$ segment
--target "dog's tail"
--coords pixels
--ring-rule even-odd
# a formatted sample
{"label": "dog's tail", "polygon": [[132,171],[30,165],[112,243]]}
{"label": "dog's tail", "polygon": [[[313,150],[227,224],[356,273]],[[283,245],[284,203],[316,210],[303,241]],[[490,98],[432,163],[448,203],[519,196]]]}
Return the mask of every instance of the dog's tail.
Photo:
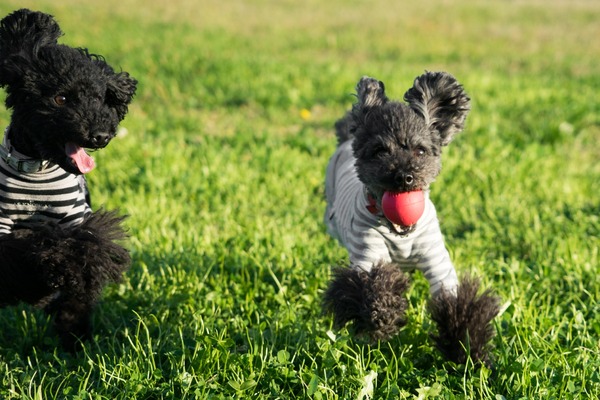
{"label": "dog's tail", "polygon": [[62,32],[54,19],[51,15],[26,9],[20,9],[8,15],[0,21],[0,63],[11,55],[24,51],[31,51],[36,52],[39,48],[57,43],[57,39],[62,36]]}

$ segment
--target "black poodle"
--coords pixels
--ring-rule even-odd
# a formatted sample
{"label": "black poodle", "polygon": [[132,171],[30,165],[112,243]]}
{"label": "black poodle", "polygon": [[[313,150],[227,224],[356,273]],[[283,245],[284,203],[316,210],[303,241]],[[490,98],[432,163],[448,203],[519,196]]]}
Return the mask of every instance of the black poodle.
{"label": "black poodle", "polygon": [[0,20],[0,86],[7,89],[6,105],[12,112],[10,124],[6,129],[0,151],[0,305],[5,306],[24,302],[41,307],[54,316],[55,327],[65,348],[72,351],[80,347],[80,341],[91,337],[90,317],[105,285],[119,280],[130,263],[129,252],[117,242],[126,237],[121,218],[113,212],[92,211],[84,174],[94,169],[94,161],[84,149],[99,149],[105,147],[115,135],[119,123],[125,116],[136,89],[137,81],[124,72],[116,72],[98,55],[91,54],[84,48],[73,48],[56,43],[62,33],[53,16],[21,8]]}

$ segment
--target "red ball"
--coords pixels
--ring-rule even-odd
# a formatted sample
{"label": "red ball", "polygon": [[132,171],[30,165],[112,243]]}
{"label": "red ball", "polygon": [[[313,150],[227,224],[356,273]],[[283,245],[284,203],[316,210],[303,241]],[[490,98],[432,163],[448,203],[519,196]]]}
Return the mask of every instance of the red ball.
{"label": "red ball", "polygon": [[402,193],[385,191],[383,195],[382,200],[382,207],[385,217],[394,224],[407,227],[415,224],[423,214],[425,205],[425,200],[423,191],[419,190],[420,191],[403,192]]}

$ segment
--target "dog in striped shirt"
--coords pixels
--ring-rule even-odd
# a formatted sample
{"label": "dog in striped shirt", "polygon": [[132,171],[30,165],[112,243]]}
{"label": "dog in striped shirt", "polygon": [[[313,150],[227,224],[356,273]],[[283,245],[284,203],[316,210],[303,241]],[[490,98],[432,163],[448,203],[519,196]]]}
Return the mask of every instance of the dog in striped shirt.
{"label": "dog in striped shirt", "polygon": [[[420,270],[429,281],[431,296],[429,308],[438,331],[433,337],[439,350],[449,359],[464,364],[469,358],[477,362],[488,362],[489,342],[494,333],[490,321],[499,313],[499,299],[489,291],[479,294],[479,280],[470,278],[458,279],[442,237],[434,205],[429,198],[429,187],[441,171],[441,148],[450,143],[455,134],[463,130],[466,117],[470,109],[470,99],[455,78],[445,72],[427,72],[415,79],[414,84],[404,95],[405,103],[388,100],[382,82],[365,76],[357,84],[357,103],[336,125],[338,146],[328,165],[326,176],[326,202],[325,223],[329,233],[348,249],[350,267],[336,267],[324,297],[324,309],[334,315],[334,324],[339,328],[352,321],[355,334],[374,340],[388,340],[405,324],[406,292],[410,280],[405,271]],[[385,192],[402,192],[424,191],[424,212],[414,225],[402,226],[390,221],[382,210],[382,198]]]}
{"label": "dog in striped shirt", "polygon": [[73,352],[80,347],[81,341],[91,337],[91,315],[105,285],[119,280],[130,263],[129,252],[118,243],[126,237],[120,217],[113,212],[92,211],[84,174],[94,169],[94,162],[85,149],[99,149],[107,146],[116,133],[118,124],[125,116],[136,89],[137,82],[125,72],[115,72],[101,56],[88,53],[87,49],[73,48],[57,42],[62,33],[53,16],[21,8],[0,20],[0,86],[7,90],[6,107],[12,111],[10,125],[6,130],[0,150],[0,305],[5,306],[24,302],[41,307],[53,316],[57,333],[65,348]]}

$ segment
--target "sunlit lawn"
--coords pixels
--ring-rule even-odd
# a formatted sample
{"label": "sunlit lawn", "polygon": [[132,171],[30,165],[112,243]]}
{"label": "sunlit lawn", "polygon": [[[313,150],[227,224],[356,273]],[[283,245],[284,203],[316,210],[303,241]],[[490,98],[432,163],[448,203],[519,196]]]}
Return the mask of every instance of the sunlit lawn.
{"label": "sunlit lawn", "polygon": [[[16,307],[0,310],[0,399],[14,399],[357,398],[436,398],[559,399],[600,397],[599,237],[600,225],[600,120],[599,115],[600,3],[589,1],[434,1],[407,5],[397,1],[228,1],[156,0],[54,1],[2,0],[0,15],[25,6],[54,14],[65,33],[61,43],[87,47],[139,79],[138,93],[122,126],[127,130],[104,151],[95,153],[98,168],[89,176],[94,204],[127,213],[133,266],[122,284],[108,288],[94,318],[95,338],[78,356],[62,353],[46,315],[30,307]],[[332,125],[352,104],[355,83],[365,73],[385,81],[388,95],[398,99],[423,70],[446,70],[458,77],[474,103],[465,132],[445,151],[443,171],[431,191],[458,274],[476,273],[503,298],[503,312],[497,319],[493,369],[451,365],[435,350],[428,336],[434,329],[425,307],[428,296],[427,280],[416,273],[409,294],[408,324],[391,342],[368,345],[350,336],[347,330],[331,330],[331,319],[321,313],[321,296],[330,276],[330,266],[347,262],[345,251],[326,235],[322,222],[324,169],[336,145]],[[0,111],[0,126],[9,124],[9,112]]]}

